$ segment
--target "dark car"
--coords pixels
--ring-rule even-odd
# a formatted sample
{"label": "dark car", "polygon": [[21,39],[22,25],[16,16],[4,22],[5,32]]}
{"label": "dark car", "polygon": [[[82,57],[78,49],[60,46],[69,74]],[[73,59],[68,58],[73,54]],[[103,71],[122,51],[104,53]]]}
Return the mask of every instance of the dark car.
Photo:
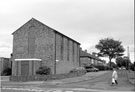
{"label": "dark car", "polygon": [[100,69],[93,67],[95,66],[85,66],[85,70],[88,72],[98,72],[99,70]]}
{"label": "dark car", "polygon": [[90,69],[92,70],[90,71],[94,72],[98,72],[99,70],[99,69],[94,67]]}

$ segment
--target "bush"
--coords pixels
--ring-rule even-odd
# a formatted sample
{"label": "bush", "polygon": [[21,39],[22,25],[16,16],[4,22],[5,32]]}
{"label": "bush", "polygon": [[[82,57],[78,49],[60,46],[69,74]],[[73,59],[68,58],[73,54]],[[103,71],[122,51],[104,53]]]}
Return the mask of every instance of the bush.
{"label": "bush", "polygon": [[12,73],[11,68],[6,68],[2,73],[2,74],[0,75],[5,76],[11,75],[11,71]]}
{"label": "bush", "polygon": [[39,67],[39,68],[36,72],[36,74],[43,75],[49,75],[51,71],[51,69],[50,68],[46,66],[41,66],[43,67]]}
{"label": "bush", "polygon": [[133,64],[130,66],[130,69],[133,71],[135,71],[135,68]]}

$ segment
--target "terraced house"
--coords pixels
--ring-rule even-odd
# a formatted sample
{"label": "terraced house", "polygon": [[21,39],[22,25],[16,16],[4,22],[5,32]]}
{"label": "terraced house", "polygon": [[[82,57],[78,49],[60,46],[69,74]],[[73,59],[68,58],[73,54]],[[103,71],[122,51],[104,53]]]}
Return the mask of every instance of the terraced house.
{"label": "terraced house", "polygon": [[41,66],[47,66],[51,68],[51,72],[52,74],[56,74],[67,73],[72,69],[79,66],[79,53],[80,43],[61,33],[53,29],[37,20],[33,18],[30,20],[18,29],[13,33],[13,51],[12,62],[13,60],[12,67],[12,74],[13,76],[28,75],[35,75],[36,70]]}
{"label": "terraced house", "polygon": [[80,65],[83,66],[96,65],[105,65],[105,62],[106,61],[102,60],[93,54],[88,53],[86,49],[84,52],[81,48],[80,51]]}

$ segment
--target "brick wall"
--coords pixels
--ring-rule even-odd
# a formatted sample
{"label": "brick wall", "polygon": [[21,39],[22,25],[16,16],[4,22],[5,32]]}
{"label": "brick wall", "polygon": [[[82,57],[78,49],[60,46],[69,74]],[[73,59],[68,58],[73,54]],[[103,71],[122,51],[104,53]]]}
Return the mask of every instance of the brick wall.
{"label": "brick wall", "polygon": [[[79,44],[67,37],[57,32],[51,28],[34,19],[32,20],[31,20],[26,23],[15,32],[13,34],[13,57],[12,72],[13,76],[20,75],[21,75],[21,63],[19,62],[14,62],[15,58],[16,59],[33,58],[42,59],[42,62],[34,63],[34,71],[36,71],[39,67],[39,63],[40,63],[40,66],[47,66],[51,68],[52,74],[54,74],[55,70],[55,61],[58,60],[60,61],[56,63],[56,73],[63,73],[68,72],[73,68],[77,67],[79,64]],[[55,44],[56,42],[56,46],[55,48]],[[56,51],[55,49],[56,47]],[[32,72],[31,70],[30,72]]]}
{"label": "brick wall", "polygon": [[[42,25],[44,24],[38,23],[39,22],[32,20],[34,21],[30,21],[17,30],[13,35],[14,36],[13,41],[13,69],[12,73],[13,75],[17,75],[17,71],[18,73],[22,72],[20,71],[21,67],[20,62],[14,62],[14,59],[32,58],[34,58],[42,59],[42,64],[40,65],[46,65],[51,67],[53,73],[54,67],[54,31],[46,26]],[[36,65],[34,65],[35,69],[37,69]],[[36,64],[38,63],[34,63]]]}
{"label": "brick wall", "polygon": [[[78,44],[70,39],[62,35],[57,33],[56,36],[56,61],[57,59],[56,66],[56,72],[57,74],[62,73],[67,73],[72,69],[79,66],[79,60],[78,62],[79,58],[78,60],[79,57],[77,53],[80,53],[78,52],[77,51],[78,47],[79,48]],[[74,49],[74,56],[73,53],[73,47]]]}

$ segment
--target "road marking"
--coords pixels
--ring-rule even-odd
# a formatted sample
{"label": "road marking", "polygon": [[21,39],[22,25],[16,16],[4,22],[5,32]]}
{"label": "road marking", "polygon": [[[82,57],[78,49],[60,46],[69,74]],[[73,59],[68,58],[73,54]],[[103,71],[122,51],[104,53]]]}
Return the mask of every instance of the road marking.
{"label": "road marking", "polygon": [[13,90],[18,90],[22,91],[20,90],[25,91],[29,91],[42,92],[46,92],[44,90],[38,89],[34,89],[22,88],[11,88],[4,87],[0,88],[0,89],[4,89]]}
{"label": "road marking", "polygon": [[53,91],[48,91],[51,92],[62,92],[62,90],[51,90]]}
{"label": "road marking", "polygon": [[[26,91],[39,92],[62,92],[62,90],[57,89],[53,89],[49,90],[51,89],[47,90],[35,89],[31,88],[33,89],[25,88],[13,88],[4,87],[0,88],[1,89],[14,90],[16,90],[20,91],[18,90],[22,91]],[[67,92],[74,92],[72,91],[64,91]]]}

